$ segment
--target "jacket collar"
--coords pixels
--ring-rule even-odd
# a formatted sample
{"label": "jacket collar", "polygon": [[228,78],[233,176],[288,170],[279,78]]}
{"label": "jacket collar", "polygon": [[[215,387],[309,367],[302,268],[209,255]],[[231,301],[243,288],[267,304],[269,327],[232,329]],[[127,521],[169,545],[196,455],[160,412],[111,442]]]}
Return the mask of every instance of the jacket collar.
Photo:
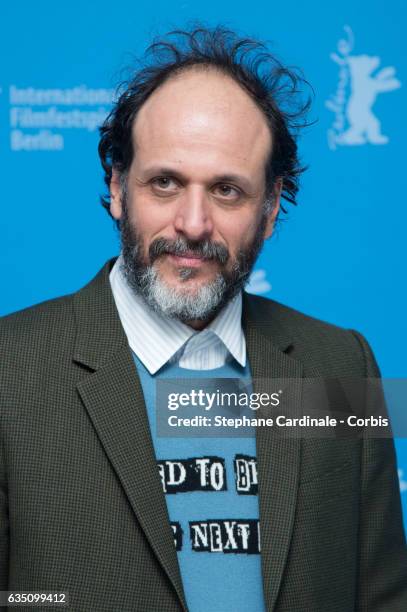
{"label": "jacket collar", "polygon": [[84,287],[74,295],[74,312],[76,323],[76,335],[74,353],[74,360],[92,370],[96,370],[103,365],[109,362],[117,352],[127,345],[127,339],[120,321],[109,282],[109,274],[116,260],[115,258],[108,261],[93,279]]}

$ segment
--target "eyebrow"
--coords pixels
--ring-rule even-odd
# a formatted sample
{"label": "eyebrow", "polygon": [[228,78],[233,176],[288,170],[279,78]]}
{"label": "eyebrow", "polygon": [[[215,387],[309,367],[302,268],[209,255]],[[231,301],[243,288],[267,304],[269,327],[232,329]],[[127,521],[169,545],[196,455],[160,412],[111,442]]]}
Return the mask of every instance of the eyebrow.
{"label": "eyebrow", "polygon": [[[244,188],[249,191],[253,189],[253,186],[250,180],[245,176],[235,173],[226,173],[224,174],[220,174],[213,176],[211,180],[215,183],[239,183]],[[153,175],[170,175],[182,182],[188,179],[178,170],[174,168],[161,166],[151,166],[144,171],[144,174]]]}

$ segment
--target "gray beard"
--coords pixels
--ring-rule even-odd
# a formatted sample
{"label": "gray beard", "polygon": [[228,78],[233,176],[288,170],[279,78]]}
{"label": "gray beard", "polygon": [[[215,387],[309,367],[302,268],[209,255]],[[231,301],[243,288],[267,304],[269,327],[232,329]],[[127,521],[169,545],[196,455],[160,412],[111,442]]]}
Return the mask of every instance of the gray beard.
{"label": "gray beard", "polygon": [[[267,218],[267,214],[263,215],[251,245],[244,251],[239,253],[230,271],[225,269],[225,263],[230,257],[225,246],[205,241],[201,241],[193,243],[183,238],[179,238],[175,241],[157,240],[150,245],[150,264],[146,264],[143,259],[144,247],[142,239],[132,226],[129,220],[126,202],[124,202],[122,218],[120,224],[122,251],[123,256],[121,269],[130,287],[157,313],[186,323],[196,320],[206,323],[213,319],[216,315],[229,301],[235,297],[248,281],[249,277],[263,244],[263,234]],[[175,289],[167,284],[161,277],[153,261],[162,254],[168,252],[180,255],[187,250],[191,250],[205,257],[210,257],[220,263],[221,270],[212,281],[200,287],[192,293],[187,289]],[[180,280],[185,283],[197,273],[194,268],[181,268],[179,272]]]}
{"label": "gray beard", "polygon": [[[152,264],[138,277],[137,290],[142,296],[147,304],[156,312],[168,317],[177,319],[185,323],[194,320],[208,320],[216,313],[223,302],[226,286],[225,280],[220,273],[209,283],[200,287],[193,293],[174,289],[166,284],[159,276],[157,269]],[[122,265],[127,280],[129,280],[128,267],[124,261]]]}

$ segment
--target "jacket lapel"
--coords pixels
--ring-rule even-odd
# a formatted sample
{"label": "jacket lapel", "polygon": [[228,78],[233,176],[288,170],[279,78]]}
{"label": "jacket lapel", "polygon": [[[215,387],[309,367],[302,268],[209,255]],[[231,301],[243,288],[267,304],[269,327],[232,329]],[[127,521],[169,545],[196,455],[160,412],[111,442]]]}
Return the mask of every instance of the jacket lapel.
{"label": "jacket lapel", "polygon": [[140,380],[117,313],[108,278],[113,261],[110,261],[101,271],[95,279],[75,296],[74,303],[77,331],[74,360],[87,368],[87,374],[78,385],[78,391],[93,423],[96,432],[129,500],[131,506],[157,558],[177,592],[182,607],[186,610],[186,606],[173,537],[168,516],[166,503],[157,467]]}
{"label": "jacket lapel", "polygon": [[[300,464],[301,439],[284,437],[272,427],[259,427],[256,433],[259,491],[259,505],[261,532],[261,547],[264,593],[267,610],[271,611],[275,609],[290,545],[295,513]],[[301,363],[286,354],[291,344],[287,329],[278,324],[277,317],[273,317],[271,301],[263,302],[244,293],[243,310],[243,323],[249,360],[255,391],[272,393],[278,391],[278,382],[272,379],[296,379],[296,383],[291,387],[290,408],[300,412],[303,368]],[[257,416],[271,417],[270,408],[265,408],[264,413]],[[263,309],[267,303],[267,310]]]}

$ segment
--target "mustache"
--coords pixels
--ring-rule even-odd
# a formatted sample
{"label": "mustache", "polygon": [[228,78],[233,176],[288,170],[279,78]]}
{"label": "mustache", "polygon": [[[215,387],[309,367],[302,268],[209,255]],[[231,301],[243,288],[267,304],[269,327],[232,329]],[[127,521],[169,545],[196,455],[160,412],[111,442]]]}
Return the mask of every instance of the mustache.
{"label": "mustache", "polygon": [[163,238],[158,238],[152,242],[149,248],[149,255],[151,263],[156,259],[165,254],[169,254],[178,256],[182,256],[188,253],[193,254],[204,259],[216,260],[223,265],[228,261],[230,255],[227,247],[219,243],[207,240],[193,241],[179,237],[174,240]]}

